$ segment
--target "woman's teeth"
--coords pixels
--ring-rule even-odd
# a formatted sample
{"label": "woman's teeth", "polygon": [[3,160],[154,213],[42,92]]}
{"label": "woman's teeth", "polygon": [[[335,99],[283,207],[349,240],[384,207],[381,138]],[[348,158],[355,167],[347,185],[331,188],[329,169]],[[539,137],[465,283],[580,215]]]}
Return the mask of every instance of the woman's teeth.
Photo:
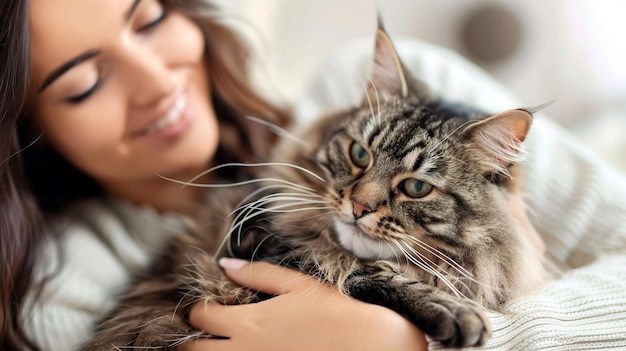
{"label": "woman's teeth", "polygon": [[180,96],[176,101],[172,109],[162,118],[152,125],[146,130],[146,134],[154,133],[167,128],[177,122],[182,118],[186,105],[186,100],[185,96]]}

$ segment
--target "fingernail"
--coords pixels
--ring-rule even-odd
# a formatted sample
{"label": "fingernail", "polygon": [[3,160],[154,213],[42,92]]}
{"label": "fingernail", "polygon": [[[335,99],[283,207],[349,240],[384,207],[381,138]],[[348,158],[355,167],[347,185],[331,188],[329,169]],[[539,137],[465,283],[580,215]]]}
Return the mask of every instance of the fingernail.
{"label": "fingernail", "polygon": [[223,257],[219,259],[219,265],[223,268],[227,270],[235,271],[240,269],[245,265],[249,262],[248,261],[240,259]]}

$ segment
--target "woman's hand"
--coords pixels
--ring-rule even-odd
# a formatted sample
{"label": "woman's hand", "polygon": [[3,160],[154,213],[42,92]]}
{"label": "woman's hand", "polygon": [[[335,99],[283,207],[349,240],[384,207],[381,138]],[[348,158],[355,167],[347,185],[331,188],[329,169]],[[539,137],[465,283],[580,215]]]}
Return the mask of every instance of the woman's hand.
{"label": "woman's hand", "polygon": [[204,339],[190,342],[178,348],[182,351],[199,351],[203,350],[220,351],[268,351],[295,350],[304,351],[395,350],[427,350],[427,345],[424,336],[417,328],[398,314],[383,307],[365,303],[342,295],[326,284],[320,282],[314,278],[290,269],[261,262],[250,263],[233,259],[225,259],[220,262],[229,277],[237,284],[277,296],[259,303],[232,306],[198,303],[192,308],[189,318],[192,325],[212,335],[228,336],[228,339]]}

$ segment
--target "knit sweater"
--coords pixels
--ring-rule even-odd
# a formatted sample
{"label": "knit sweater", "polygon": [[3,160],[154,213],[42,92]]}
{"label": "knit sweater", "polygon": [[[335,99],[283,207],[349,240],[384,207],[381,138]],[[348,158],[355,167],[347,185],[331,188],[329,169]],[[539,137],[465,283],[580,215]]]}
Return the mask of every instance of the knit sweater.
{"label": "knit sweater", "polygon": [[[566,270],[563,275],[549,282],[532,295],[512,302],[509,315],[489,312],[494,334],[484,350],[563,350],[626,349],[626,179],[588,151],[571,136],[544,116],[538,115],[525,144],[528,155],[523,167],[523,186],[532,221],[546,243],[548,255]],[[135,207],[117,200],[103,199],[84,203],[58,222],[64,233],[60,241],[48,244],[40,265],[39,277],[55,269],[59,270],[46,285],[37,303],[27,316],[27,326],[33,338],[47,350],[70,350],[87,337],[91,326],[112,304],[113,295],[125,286],[132,272],[146,266],[151,253],[159,249],[182,224],[182,220],[174,215],[159,215],[149,209]],[[504,88],[483,72],[452,52],[414,40],[397,40],[398,50],[408,68],[435,91],[451,100],[466,102],[489,111],[498,111],[523,106]],[[296,106],[296,114],[306,121],[323,112],[356,104],[360,101],[363,90],[362,79],[367,76],[372,40],[368,39],[348,46],[329,62]],[[430,342],[431,350],[443,349],[435,342]],[[59,266],[59,257],[63,258],[64,264]]]}
{"label": "knit sweater", "polygon": [[27,323],[26,330],[43,350],[73,350],[88,337],[96,321],[104,316],[107,310],[113,307],[115,296],[123,290],[132,276],[145,268],[154,254],[162,249],[170,237],[184,228],[184,218],[175,214],[159,214],[149,207],[138,207],[116,198],[104,198],[81,202],[50,223],[50,230],[61,235],[58,240],[50,240],[44,244],[43,255],[39,262],[36,280],[43,280],[49,277],[44,286],[43,291],[32,306],[29,302],[24,310]]}

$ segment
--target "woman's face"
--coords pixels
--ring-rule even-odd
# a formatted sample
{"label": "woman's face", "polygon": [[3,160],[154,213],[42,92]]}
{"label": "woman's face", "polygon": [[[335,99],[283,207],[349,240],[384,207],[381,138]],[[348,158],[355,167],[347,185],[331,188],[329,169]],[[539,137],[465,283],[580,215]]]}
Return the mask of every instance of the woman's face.
{"label": "woman's face", "polygon": [[38,94],[35,107],[36,116],[44,131],[43,138],[76,166],[102,183],[105,187],[123,194],[126,190],[156,178],[156,174],[177,178],[190,176],[206,168],[216,149],[218,138],[217,122],[209,95],[209,84],[203,56],[204,41],[200,28],[179,13],[169,12],[156,0],[32,0],[30,12],[31,47]]}

